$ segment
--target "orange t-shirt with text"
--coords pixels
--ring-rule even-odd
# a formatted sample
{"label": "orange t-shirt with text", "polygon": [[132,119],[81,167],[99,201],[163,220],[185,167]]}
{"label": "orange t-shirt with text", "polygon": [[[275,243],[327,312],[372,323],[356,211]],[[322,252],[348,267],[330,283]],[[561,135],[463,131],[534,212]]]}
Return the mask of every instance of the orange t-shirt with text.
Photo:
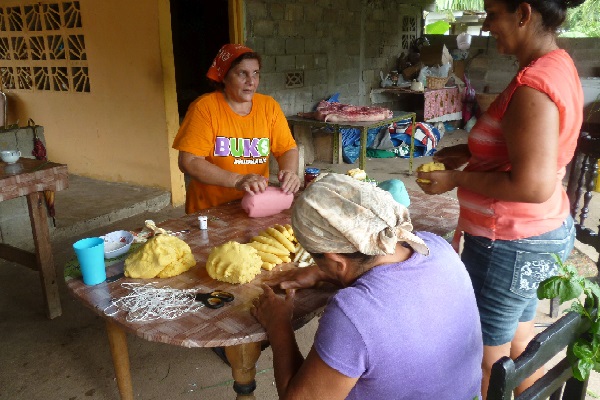
{"label": "orange t-shirt with text", "polygon": [[[208,161],[225,170],[241,174],[259,174],[269,178],[269,156],[271,151],[276,158],[296,147],[287,121],[279,105],[272,97],[256,93],[253,98],[251,112],[245,116],[238,115],[228,105],[222,92],[214,92],[201,96],[191,104],[173,144],[174,149],[203,157]],[[244,192],[231,188],[204,184],[192,178],[187,188],[186,201],[186,214],[243,198]]]}

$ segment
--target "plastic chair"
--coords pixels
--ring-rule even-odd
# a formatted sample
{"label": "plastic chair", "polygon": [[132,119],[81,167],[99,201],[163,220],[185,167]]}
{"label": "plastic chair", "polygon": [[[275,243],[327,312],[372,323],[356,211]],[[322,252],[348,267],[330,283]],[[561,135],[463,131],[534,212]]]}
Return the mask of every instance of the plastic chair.
{"label": "plastic chair", "polygon": [[[493,365],[487,395],[487,400],[512,400],[513,391],[521,382],[543,366],[579,337],[581,333],[588,329],[590,322],[574,312],[570,312],[556,321],[542,332],[535,336],[520,356],[514,361],[508,357],[503,357]],[[513,400],[537,399],[564,400],[585,400],[588,380],[580,381],[573,377],[571,366],[565,355],[556,366],[550,369],[527,390]]]}

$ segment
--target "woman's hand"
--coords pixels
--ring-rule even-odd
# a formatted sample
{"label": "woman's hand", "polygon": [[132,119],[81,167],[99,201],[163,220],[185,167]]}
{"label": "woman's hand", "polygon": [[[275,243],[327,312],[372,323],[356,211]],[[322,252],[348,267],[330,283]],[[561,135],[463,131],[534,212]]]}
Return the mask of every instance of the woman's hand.
{"label": "woman's hand", "polygon": [[281,190],[286,194],[295,193],[299,190],[301,183],[298,174],[290,170],[280,170],[278,174],[278,179],[280,183]]}
{"label": "woman's hand", "polygon": [[293,316],[293,310],[295,290],[287,290],[285,298],[275,294],[273,290],[268,285],[262,284],[263,293],[253,300],[253,307],[251,311],[252,314],[266,330],[268,334],[280,324],[285,323],[289,324]]}
{"label": "woman's hand", "polygon": [[[455,173],[461,173],[461,171],[434,171],[430,172],[417,172],[417,183],[426,194],[441,194],[454,189],[457,185],[455,178]],[[429,180],[429,182],[425,183],[421,181],[422,179]]]}
{"label": "woman's hand", "polygon": [[247,192],[253,195],[254,194],[260,193],[265,191],[268,185],[268,181],[264,176],[257,174],[247,174],[242,176],[235,182],[235,189]]}
{"label": "woman's hand", "polygon": [[281,271],[276,274],[270,279],[264,282],[270,286],[278,286],[282,289],[293,289],[312,288],[325,279],[324,275],[316,265],[312,265],[304,268],[295,268],[285,271]]}
{"label": "woman's hand", "polygon": [[433,157],[433,161],[443,163],[447,170],[453,170],[459,168],[465,164],[469,161],[471,155],[467,145],[465,144],[443,148],[436,152]]}

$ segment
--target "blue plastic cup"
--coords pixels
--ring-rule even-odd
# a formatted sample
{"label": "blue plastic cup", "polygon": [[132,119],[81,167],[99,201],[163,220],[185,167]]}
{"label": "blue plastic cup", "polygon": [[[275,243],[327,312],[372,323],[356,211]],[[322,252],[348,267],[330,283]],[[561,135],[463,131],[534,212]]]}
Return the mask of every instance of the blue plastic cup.
{"label": "blue plastic cup", "polygon": [[87,285],[95,285],[104,282],[106,279],[106,272],[104,258],[104,240],[101,238],[85,238],[87,239],[82,239],[73,244],[73,247],[78,259],[83,278],[83,282]]}

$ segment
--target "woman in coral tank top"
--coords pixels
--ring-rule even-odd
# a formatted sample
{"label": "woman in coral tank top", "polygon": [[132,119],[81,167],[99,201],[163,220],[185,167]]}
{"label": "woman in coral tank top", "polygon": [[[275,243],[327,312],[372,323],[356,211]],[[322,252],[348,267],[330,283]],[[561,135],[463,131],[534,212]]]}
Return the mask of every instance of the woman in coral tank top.
{"label": "woman in coral tank top", "polygon": [[[516,56],[520,68],[515,77],[480,118],[469,134],[468,144],[441,149],[434,157],[434,161],[443,162],[447,170],[418,174],[418,178],[431,181],[419,184],[427,194],[441,194],[456,188],[461,208],[455,245],[463,232],[464,245],[461,257],[467,268],[475,289],[482,327],[484,347],[482,393],[486,394],[492,364],[503,356],[518,357],[534,335],[534,320],[537,304],[536,290],[542,280],[555,273],[556,266],[551,254],[557,254],[566,259],[573,247],[574,235],[573,222],[569,213],[569,203],[562,182],[566,166],[573,156],[582,121],[583,95],[579,78],[572,60],[566,52],[558,47],[555,32],[565,19],[567,8],[579,6],[584,0],[531,0],[523,2],[512,0],[485,0],[486,19],[483,26],[495,39],[499,53]],[[538,374],[523,382],[516,392],[521,393],[538,378]]]}

